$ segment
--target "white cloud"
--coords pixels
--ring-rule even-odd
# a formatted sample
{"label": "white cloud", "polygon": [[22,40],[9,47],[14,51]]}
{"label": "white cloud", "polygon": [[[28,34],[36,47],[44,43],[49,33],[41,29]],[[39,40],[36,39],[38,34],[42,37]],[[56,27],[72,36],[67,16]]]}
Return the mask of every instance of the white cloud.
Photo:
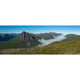
{"label": "white cloud", "polygon": [[65,34],[62,34],[58,36],[53,39],[45,40],[46,39],[42,39],[38,40],[42,43],[41,44],[37,46],[44,46],[56,41],[61,41],[65,39],[66,39]]}

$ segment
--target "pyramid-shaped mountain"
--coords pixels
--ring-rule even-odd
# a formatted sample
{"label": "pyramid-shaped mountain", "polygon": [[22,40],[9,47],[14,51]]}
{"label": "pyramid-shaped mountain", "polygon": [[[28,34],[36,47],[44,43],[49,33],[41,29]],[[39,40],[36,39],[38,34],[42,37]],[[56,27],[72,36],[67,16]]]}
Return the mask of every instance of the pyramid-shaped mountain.
{"label": "pyramid-shaped mountain", "polygon": [[0,43],[1,46],[0,49],[11,48],[29,48],[37,46],[39,44],[40,44],[38,36],[37,36],[34,34],[26,32],[23,32],[19,34],[19,35],[12,39],[8,41]]}
{"label": "pyramid-shaped mountain", "polygon": [[26,32],[22,32],[22,33],[18,35],[18,36],[14,38],[14,40],[23,41],[27,41],[25,42],[30,41],[38,41],[39,38],[37,38],[39,37],[34,34]]}

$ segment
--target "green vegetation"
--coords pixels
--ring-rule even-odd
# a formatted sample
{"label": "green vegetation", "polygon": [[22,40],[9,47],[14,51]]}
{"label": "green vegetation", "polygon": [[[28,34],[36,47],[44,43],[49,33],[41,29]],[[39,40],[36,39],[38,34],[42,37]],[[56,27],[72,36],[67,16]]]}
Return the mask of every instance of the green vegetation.
{"label": "green vegetation", "polygon": [[36,41],[27,41],[29,42],[25,41],[21,41],[9,40],[11,41],[1,42],[0,45],[0,49],[4,49],[13,48],[28,48],[37,46],[37,45],[41,43],[35,40]]}
{"label": "green vegetation", "polygon": [[[42,47],[39,47],[32,50],[32,52],[34,52],[36,54],[79,54],[80,52],[80,41],[74,41],[76,42],[72,41],[74,42],[55,42],[46,46]],[[25,52],[28,53],[30,52]],[[30,51],[31,51],[31,50],[30,49]]]}
{"label": "green vegetation", "polygon": [[80,41],[80,35],[73,34],[69,34],[65,36],[68,37],[62,41],[68,42],[73,41]]}
{"label": "green vegetation", "polygon": [[80,41],[74,41],[70,42],[55,42],[50,44],[46,46],[41,47],[29,48],[23,48],[13,49],[9,49],[1,50],[1,53],[4,54],[80,54]]}
{"label": "green vegetation", "polygon": [[54,34],[54,36],[60,35],[61,34],[50,33],[45,33],[39,34],[37,37],[35,34],[23,32],[22,33],[15,37],[15,38],[8,41],[2,42],[0,42],[0,54],[80,54],[80,37],[79,35],[71,34],[66,35],[67,38],[62,41],[60,41],[54,42],[48,45],[41,47],[37,47],[38,44],[40,44],[39,40],[40,38],[49,39],[53,38],[53,34]]}

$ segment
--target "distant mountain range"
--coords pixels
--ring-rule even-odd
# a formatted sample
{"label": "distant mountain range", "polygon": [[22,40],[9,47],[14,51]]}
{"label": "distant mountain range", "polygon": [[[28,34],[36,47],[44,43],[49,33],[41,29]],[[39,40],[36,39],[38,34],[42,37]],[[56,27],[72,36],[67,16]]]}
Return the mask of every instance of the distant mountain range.
{"label": "distant mountain range", "polygon": [[[17,36],[20,37],[20,40],[24,38],[25,39],[24,36],[25,38],[25,34],[26,35],[27,37],[26,39],[28,40],[29,36],[28,35],[31,34],[29,35],[33,35],[32,33],[30,33],[23,31],[22,34],[10,33],[12,34],[8,33],[10,34],[0,34],[0,42],[7,41],[8,41],[16,37]],[[47,40],[52,39],[60,35],[61,35],[61,33],[57,33],[51,32],[50,33],[46,33],[34,34],[34,35],[34,36],[39,39],[46,39]],[[27,35],[26,34],[26,32],[27,34]],[[19,35],[20,36],[18,36],[18,35]],[[22,37],[21,38],[21,36],[22,36]]]}
{"label": "distant mountain range", "polygon": [[48,33],[42,33],[38,34],[39,37],[43,39],[50,40],[48,39],[53,39],[58,36],[62,34],[61,33],[57,33],[52,32]]}
{"label": "distant mountain range", "polygon": [[[32,53],[39,53],[40,54],[42,53],[46,54],[46,53],[49,54],[49,53],[56,54],[57,53],[59,54],[59,52],[63,54],[66,53],[67,54],[68,52],[70,53],[71,52],[71,53],[75,53],[76,50],[78,49],[78,51],[77,52],[79,52],[79,44],[80,44],[80,35],[76,35],[76,34],[67,34],[67,35],[65,35],[66,38],[64,38],[64,39],[62,38],[63,39],[62,41],[59,40],[59,38],[61,38],[61,37],[57,37],[62,35],[62,33],[54,33],[54,32],[50,32],[50,33],[40,33],[40,34],[33,34],[33,33],[29,33],[24,31],[22,33],[16,34],[16,33],[15,34],[0,34],[0,49],[5,51],[6,49],[19,49],[20,51],[22,50],[23,51],[22,49],[28,49],[26,51],[24,51],[24,53],[29,53],[32,54]],[[40,45],[41,44],[40,39],[44,39],[44,41],[47,41],[48,42],[48,41],[51,41],[52,43],[48,45],[45,46],[42,46],[42,47],[38,47],[38,45]],[[15,50],[12,50],[13,52],[12,53],[16,53],[16,51]],[[55,39],[56,41],[55,42],[52,42]],[[74,52],[71,52],[72,49]],[[74,48],[73,46],[75,46],[75,49]],[[70,52],[69,51],[68,49],[70,49]],[[77,44],[77,43],[79,43]],[[78,48],[76,49],[76,48]],[[63,50],[61,51],[61,50]],[[56,39],[55,39],[56,38]],[[9,51],[9,50],[8,50]],[[67,51],[66,51],[67,50]],[[74,50],[75,50],[75,51]],[[15,52],[14,51],[15,51]],[[32,51],[32,52],[31,52]],[[11,52],[10,52],[11,53]]]}
{"label": "distant mountain range", "polygon": [[18,35],[19,34],[14,33],[8,34],[2,34],[1,32],[0,37],[0,42],[7,41],[12,39]]}

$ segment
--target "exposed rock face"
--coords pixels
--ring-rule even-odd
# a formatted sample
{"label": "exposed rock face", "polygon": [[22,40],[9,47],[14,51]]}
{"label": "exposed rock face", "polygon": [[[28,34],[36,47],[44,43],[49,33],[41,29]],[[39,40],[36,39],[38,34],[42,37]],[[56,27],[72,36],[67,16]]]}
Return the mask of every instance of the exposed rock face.
{"label": "exposed rock face", "polygon": [[22,41],[32,41],[40,39],[34,34],[26,32],[23,32],[14,39],[16,39]]}

